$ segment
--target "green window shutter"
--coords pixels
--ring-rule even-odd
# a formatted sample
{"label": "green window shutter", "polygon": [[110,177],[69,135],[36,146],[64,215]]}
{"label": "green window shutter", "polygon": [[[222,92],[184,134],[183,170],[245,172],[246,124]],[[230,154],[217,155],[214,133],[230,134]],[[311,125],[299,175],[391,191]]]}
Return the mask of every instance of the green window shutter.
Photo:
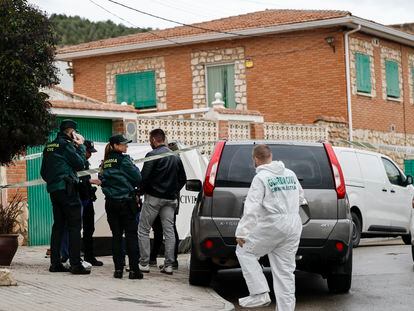
{"label": "green window shutter", "polygon": [[357,53],[355,54],[356,60],[357,82],[357,91],[360,92],[367,93],[371,93],[371,75],[370,62],[370,58],[367,54]]}
{"label": "green window shutter", "polygon": [[398,63],[395,61],[386,60],[385,62],[386,76],[386,86],[387,96],[395,98],[399,98],[400,96],[399,80]]}
{"label": "green window shutter", "polygon": [[141,72],[124,74],[116,75],[116,85],[117,103],[127,102],[129,104],[133,103],[136,108],[149,108],[156,107],[156,96],[155,75],[155,71],[147,71],[145,72]]}
{"label": "green window shutter", "polygon": [[230,65],[216,66],[207,67],[207,73],[208,101],[208,105],[211,106],[211,102],[215,100],[214,96],[216,92],[220,92],[223,96],[223,100],[225,103],[225,107],[230,108],[236,108],[235,98],[234,77],[234,65]]}

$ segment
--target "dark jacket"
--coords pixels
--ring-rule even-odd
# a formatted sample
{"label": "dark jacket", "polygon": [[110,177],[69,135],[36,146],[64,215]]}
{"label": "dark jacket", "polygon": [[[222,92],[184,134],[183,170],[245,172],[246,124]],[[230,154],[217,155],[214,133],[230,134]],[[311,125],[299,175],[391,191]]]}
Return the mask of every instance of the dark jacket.
{"label": "dark jacket", "polygon": [[76,172],[84,169],[86,160],[85,156],[86,148],[83,144],[79,146],[75,145],[72,139],[65,134],[60,132],[54,141],[46,144],[43,153],[43,157],[40,174],[47,184],[47,191],[50,193],[59,190],[63,190],[66,188],[66,184],[65,180],[71,180],[76,183],[80,181]]}
{"label": "dark jacket", "polygon": [[[176,199],[179,192],[186,182],[186,174],[181,160],[178,155],[172,155],[156,160],[145,162],[142,171],[143,184],[144,192],[154,197],[166,199]],[[163,145],[146,154],[146,157],[148,157],[172,151]]]}
{"label": "dark jacket", "polygon": [[[90,200],[95,201],[96,197],[95,193],[96,191],[96,187],[93,187],[90,183],[91,175],[87,175],[79,178],[79,195],[81,200],[83,201]],[[87,171],[90,167],[89,161],[86,161],[86,165],[85,168]]]}
{"label": "dark jacket", "polygon": [[101,187],[106,199],[121,200],[135,198],[135,192],[141,183],[142,178],[139,169],[134,164],[129,155],[116,152],[111,152],[106,160],[102,164],[102,172],[99,177],[102,182]]}

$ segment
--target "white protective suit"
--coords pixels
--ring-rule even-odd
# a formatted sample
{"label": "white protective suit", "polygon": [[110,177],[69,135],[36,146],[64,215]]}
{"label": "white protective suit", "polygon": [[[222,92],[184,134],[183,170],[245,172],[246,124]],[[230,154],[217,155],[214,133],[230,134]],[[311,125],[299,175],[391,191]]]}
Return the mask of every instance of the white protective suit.
{"label": "white protective suit", "polygon": [[241,238],[245,240],[243,247],[237,246],[236,253],[251,296],[239,300],[240,305],[246,307],[253,307],[270,303],[269,288],[258,259],[267,254],[269,258],[272,273],[277,306],[278,311],[290,311],[295,309],[295,278],[294,273],[296,266],[295,259],[302,229],[302,224],[299,212],[299,206],[306,203],[303,190],[294,172],[286,168],[282,162],[274,161],[270,163],[258,166],[244,205],[244,212],[236,230],[236,238]]}

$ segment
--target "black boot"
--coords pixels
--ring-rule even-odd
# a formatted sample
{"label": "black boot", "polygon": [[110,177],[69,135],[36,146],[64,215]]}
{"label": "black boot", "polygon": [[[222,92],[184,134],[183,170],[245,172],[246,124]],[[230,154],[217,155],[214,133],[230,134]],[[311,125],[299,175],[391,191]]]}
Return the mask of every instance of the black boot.
{"label": "black boot", "polygon": [[98,260],[94,257],[85,257],[84,259],[85,261],[90,263],[93,266],[103,266],[103,262]]}
{"label": "black boot", "polygon": [[123,275],[123,270],[115,270],[114,273],[113,277],[115,278],[122,279]]}
{"label": "black boot", "polygon": [[70,271],[72,274],[79,275],[83,275],[90,274],[91,272],[91,270],[85,269],[85,268],[81,263],[80,265],[72,267],[71,267]]}
{"label": "black boot", "polygon": [[61,264],[57,264],[59,265],[51,265],[49,269],[49,272],[69,272],[70,270]]}
{"label": "black boot", "polygon": [[129,274],[129,279],[143,279],[143,273],[139,270],[135,271],[130,271]]}

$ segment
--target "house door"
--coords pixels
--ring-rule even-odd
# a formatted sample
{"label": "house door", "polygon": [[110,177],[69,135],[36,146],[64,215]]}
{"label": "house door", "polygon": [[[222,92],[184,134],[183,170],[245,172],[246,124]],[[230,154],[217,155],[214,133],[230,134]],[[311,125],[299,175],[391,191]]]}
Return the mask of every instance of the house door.
{"label": "house door", "polygon": [[[28,199],[29,219],[28,223],[29,241],[29,245],[46,245],[50,243],[51,228],[53,223],[52,209],[49,195],[46,190],[46,185],[40,185],[28,188]],[[102,119],[78,118],[70,118],[78,122],[78,131],[87,139],[99,142],[107,142],[112,133],[112,120]],[[40,178],[40,170],[42,157],[30,160],[27,160],[27,166],[26,173],[27,180],[32,180]],[[26,154],[33,154],[43,152],[43,146],[29,147]],[[49,136],[49,141],[54,139],[58,130],[56,128]],[[58,118],[59,123],[64,118]]]}

